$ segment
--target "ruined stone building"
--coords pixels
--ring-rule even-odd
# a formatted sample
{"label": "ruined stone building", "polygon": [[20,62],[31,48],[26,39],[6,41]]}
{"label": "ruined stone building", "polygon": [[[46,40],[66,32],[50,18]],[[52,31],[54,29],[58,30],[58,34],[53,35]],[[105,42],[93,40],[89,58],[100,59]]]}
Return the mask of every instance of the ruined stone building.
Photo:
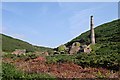
{"label": "ruined stone building", "polygon": [[95,38],[94,27],[93,16],[90,16],[90,38],[91,44],[87,45],[89,46],[85,45],[78,46],[75,44],[79,42],[74,42],[70,48],[69,53],[69,54],[73,54],[79,52],[81,52],[90,53],[92,49],[91,49],[90,45],[93,44],[91,45],[95,44]]}
{"label": "ruined stone building", "polygon": [[[80,44],[79,40],[77,41],[75,41],[71,44],[65,49],[69,54],[75,54],[80,52],[89,53],[92,51],[91,46],[90,48],[91,43],[93,46],[95,43],[95,38],[94,27],[93,16],[90,16],[90,43],[88,46],[87,44],[85,45],[86,44],[82,45]],[[56,54],[60,54],[58,53],[59,51],[59,50],[54,53]],[[64,52],[63,51],[63,53],[64,53]]]}

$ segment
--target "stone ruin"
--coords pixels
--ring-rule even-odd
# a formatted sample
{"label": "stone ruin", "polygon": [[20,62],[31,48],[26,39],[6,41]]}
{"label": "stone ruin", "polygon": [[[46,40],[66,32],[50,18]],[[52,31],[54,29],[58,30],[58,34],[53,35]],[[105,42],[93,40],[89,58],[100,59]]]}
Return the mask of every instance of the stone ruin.
{"label": "stone ruin", "polygon": [[74,42],[70,48],[69,53],[69,54],[73,54],[78,52],[80,50],[80,46],[76,45],[80,42]]}
{"label": "stone ruin", "polygon": [[[96,44],[95,43],[95,36],[94,29],[93,16],[91,16],[90,19],[90,39],[91,43],[91,44],[90,44],[88,45],[77,45],[80,44],[80,43],[76,41],[77,42],[75,42],[70,46],[66,48],[69,48],[65,50],[68,51],[69,54],[74,54],[79,52],[90,53],[92,49],[91,50],[90,46],[92,43],[92,45]],[[56,51],[56,53],[57,53],[57,52]]]}
{"label": "stone ruin", "polygon": [[16,50],[11,53],[17,55],[25,54],[26,53],[26,49],[14,49]]}
{"label": "stone ruin", "polygon": [[77,46],[76,43],[78,42],[74,42],[70,48],[69,53],[72,54],[79,52],[90,53],[92,49],[91,50],[90,45],[93,44],[94,46],[95,42],[95,36],[94,29],[93,16],[91,16],[90,19],[90,33],[91,37],[90,38],[91,44],[87,45],[89,46],[85,45]]}
{"label": "stone ruin", "polygon": [[92,49],[91,49],[89,44],[88,46],[86,45],[76,46],[76,44],[75,46],[76,42],[74,42],[71,47],[69,51],[69,54],[75,54],[79,52],[90,53]]}
{"label": "stone ruin", "polygon": [[80,52],[89,53],[90,53],[92,49],[91,49],[90,45],[86,46],[88,45],[82,45],[80,51]]}

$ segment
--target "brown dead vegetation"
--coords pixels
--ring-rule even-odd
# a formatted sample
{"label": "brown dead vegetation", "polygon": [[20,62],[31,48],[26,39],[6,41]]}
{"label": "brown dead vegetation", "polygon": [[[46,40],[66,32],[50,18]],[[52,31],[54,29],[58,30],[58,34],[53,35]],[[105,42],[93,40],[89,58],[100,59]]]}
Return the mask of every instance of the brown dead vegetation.
{"label": "brown dead vegetation", "polygon": [[117,73],[110,72],[109,70],[101,68],[93,68],[87,67],[89,68],[83,68],[80,66],[76,64],[72,63],[64,63],[48,64],[46,63],[46,59],[43,57],[41,56],[35,59],[27,60],[29,61],[15,60],[14,61],[11,59],[3,59],[3,61],[7,62],[12,63],[19,69],[25,71],[23,72],[32,73],[45,73],[56,76],[58,78],[96,78],[101,77],[105,78],[103,77],[108,78],[116,78],[120,77],[120,76],[117,71]]}

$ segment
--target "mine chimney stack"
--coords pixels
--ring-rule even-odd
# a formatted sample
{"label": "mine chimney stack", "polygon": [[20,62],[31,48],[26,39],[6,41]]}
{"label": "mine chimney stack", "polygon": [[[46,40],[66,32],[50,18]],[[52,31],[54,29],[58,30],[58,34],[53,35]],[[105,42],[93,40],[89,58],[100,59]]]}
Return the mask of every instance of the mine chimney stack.
{"label": "mine chimney stack", "polygon": [[90,19],[90,36],[91,44],[95,44],[95,38],[94,27],[93,16],[91,16]]}

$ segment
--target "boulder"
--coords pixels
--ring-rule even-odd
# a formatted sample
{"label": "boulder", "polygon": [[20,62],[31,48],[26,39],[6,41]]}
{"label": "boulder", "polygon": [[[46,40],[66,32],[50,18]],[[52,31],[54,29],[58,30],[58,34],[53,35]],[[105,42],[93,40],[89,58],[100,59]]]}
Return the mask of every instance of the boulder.
{"label": "boulder", "polygon": [[11,53],[17,55],[25,54],[26,53],[26,49],[14,49],[16,50]]}
{"label": "boulder", "polygon": [[48,52],[44,52],[45,55],[48,56],[49,56],[49,53]]}

